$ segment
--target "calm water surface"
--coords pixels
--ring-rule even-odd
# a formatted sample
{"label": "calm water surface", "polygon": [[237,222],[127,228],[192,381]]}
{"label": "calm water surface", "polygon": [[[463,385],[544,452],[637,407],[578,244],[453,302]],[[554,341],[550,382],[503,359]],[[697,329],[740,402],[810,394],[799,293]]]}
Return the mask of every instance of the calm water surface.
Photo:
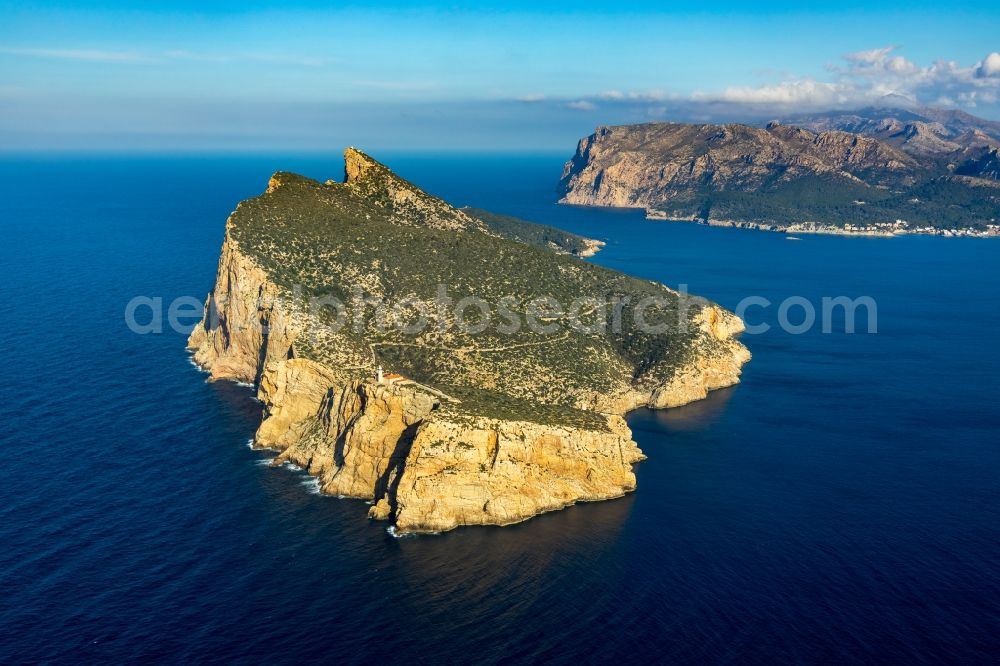
{"label": "calm water surface", "polygon": [[124,325],[124,305],[134,295],[203,297],[212,285],[225,218],[238,200],[262,191],[270,172],[285,168],[323,179],[343,173],[339,157],[4,158],[0,163],[1,340],[4,357],[0,481],[0,662],[328,660],[337,663],[499,661],[515,658],[577,663],[616,659],[681,662],[992,662],[1000,655],[1000,435],[994,383],[1000,370],[1000,242],[979,239],[806,237],[795,243],[773,234],[644,221],[638,213],[553,206],[562,156],[389,156],[385,160],[403,175],[451,201],[556,224],[609,242],[593,261],[701,294],[731,308],[748,295],[764,296],[775,308],[752,310],[753,323],[776,323],[776,306],[786,297],[871,296],[878,302],[878,334],[810,333],[792,336],[777,329],[744,338],[754,355],[740,385],[682,409],[631,414],[630,425],[649,459],[638,467],[639,491],[621,500],[579,506],[507,528],[470,528],[435,537],[396,539],[366,519],[364,502],[321,497],[302,473],[267,467],[265,455],[246,448],[260,415],[248,388],[210,383],[188,361],[180,334],[135,336]]}

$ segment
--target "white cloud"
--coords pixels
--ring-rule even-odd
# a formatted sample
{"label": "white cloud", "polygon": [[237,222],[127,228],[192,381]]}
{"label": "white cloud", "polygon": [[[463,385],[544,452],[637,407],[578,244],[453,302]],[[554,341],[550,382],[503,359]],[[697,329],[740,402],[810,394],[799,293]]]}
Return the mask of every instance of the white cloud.
{"label": "white cloud", "polygon": [[427,81],[398,81],[376,80],[358,80],[353,82],[356,86],[392,91],[413,92],[433,90],[439,87],[436,83]]}
{"label": "white cloud", "polygon": [[124,63],[142,63],[169,60],[185,60],[210,63],[226,63],[243,61],[275,63],[313,67],[320,66],[333,62],[331,58],[278,53],[252,52],[228,53],[203,53],[177,49],[154,52],[61,48],[8,47],[0,47],[0,54],[5,54],[24,57],[43,58],[80,61],[85,62]]}
{"label": "white cloud", "polygon": [[883,60],[893,51],[897,49],[894,45],[880,48],[846,54],[843,58],[849,62],[864,63],[875,63]]}
{"label": "white cloud", "polygon": [[992,52],[983,59],[976,68],[976,75],[979,77],[993,77],[1000,76],[1000,53],[996,52]]}
{"label": "white cloud", "polygon": [[142,61],[148,59],[141,54],[133,52],[85,49],[22,48],[18,47],[0,47],[0,53],[21,56],[72,60],[96,62],[119,62],[124,63]]}
{"label": "white cloud", "polygon": [[610,90],[599,93],[596,97],[599,99],[613,101],[628,101],[653,102],[664,101],[670,99],[682,99],[677,95],[673,95],[660,90],[653,90],[638,92],[624,92],[616,90]]}
{"label": "white cloud", "polygon": [[[920,73],[921,68],[901,55],[891,55],[899,48],[893,46],[844,55],[844,60],[849,64],[846,73],[852,76],[869,78],[898,77],[912,76]],[[834,73],[845,72],[843,68],[834,65],[829,68]]]}
{"label": "white cloud", "polygon": [[825,76],[787,76],[782,80],[757,86],[731,86],[718,91],[698,91],[685,96],[658,91],[625,92],[618,90],[605,91],[573,103],[601,100],[623,107],[634,107],[637,111],[667,108],[670,104],[693,112],[691,105],[711,106],[717,111],[728,109],[736,115],[746,111],[763,114],[769,111],[848,109],[879,103],[900,106],[931,104],[950,106],[981,107],[997,104],[1000,96],[1000,53],[992,52],[977,63],[966,66],[953,61],[941,60],[922,66],[898,53],[899,47],[887,46],[846,54],[841,63],[828,65]]}
{"label": "white cloud", "polygon": [[584,111],[588,111],[596,109],[596,105],[590,101],[584,100],[578,100],[567,103],[567,107],[572,109]]}
{"label": "white cloud", "polygon": [[818,82],[812,79],[803,79],[756,87],[728,87],[720,93],[707,93],[697,92],[692,95],[692,99],[703,101],[718,101],[751,104],[767,104],[786,105],[806,103],[817,104],[834,104],[846,101],[848,90],[839,84]]}

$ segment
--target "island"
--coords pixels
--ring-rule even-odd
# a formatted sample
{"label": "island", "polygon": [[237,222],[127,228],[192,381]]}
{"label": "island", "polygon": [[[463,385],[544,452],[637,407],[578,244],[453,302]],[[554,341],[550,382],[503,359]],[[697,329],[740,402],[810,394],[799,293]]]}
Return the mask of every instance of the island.
{"label": "island", "polygon": [[648,219],[679,221],[796,233],[822,233],[891,236],[921,234],[952,236],[1000,236],[1000,124],[959,112],[930,109],[915,111],[868,109],[849,114],[823,114],[793,118],[794,125],[774,120],[761,127],[743,124],[692,124],[663,122],[603,127],[579,142],[575,155],[566,163],[560,183],[561,204],[643,208]]}
{"label": "island", "polygon": [[633,465],[644,458],[622,415],[638,407],[668,408],[706,397],[708,391],[736,383],[751,354],[737,338],[744,328],[739,318],[713,303],[580,260],[593,243],[476,210],[458,209],[416,187],[361,151],[346,150],[344,182],[320,182],[287,172],[274,173],[264,193],[239,204],[228,219],[215,284],[206,300],[204,317],[188,338],[194,361],[214,379],[253,384],[264,414],[252,446],[278,450],[274,464],[295,463],[317,477],[323,494],[368,500],[370,518],[388,521],[396,534],[445,531],[463,525],[507,525],[579,502],[615,498],[636,489]]}

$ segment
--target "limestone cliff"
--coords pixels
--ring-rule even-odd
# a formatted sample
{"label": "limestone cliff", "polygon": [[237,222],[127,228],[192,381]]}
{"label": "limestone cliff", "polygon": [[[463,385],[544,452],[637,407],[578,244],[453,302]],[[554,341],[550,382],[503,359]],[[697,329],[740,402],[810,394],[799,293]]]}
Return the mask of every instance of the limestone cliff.
{"label": "limestone cliff", "polygon": [[[700,299],[682,305],[679,294],[558,254],[500,238],[478,221],[413,187],[364,154],[347,151],[347,182],[321,184],[289,174],[276,174],[263,196],[240,204],[229,219],[214,288],[207,299],[204,318],[188,339],[195,361],[215,378],[253,383],[266,412],[254,446],[279,450],[275,463],[294,462],[318,477],[322,493],[371,500],[371,518],[390,520],[399,533],[448,530],[461,525],[505,525],[578,502],[618,497],[636,488],[633,464],[644,458],[621,415],[638,406],[671,407],[704,397],[709,390],[735,383],[750,353],[734,338],[743,330],[738,317]],[[470,335],[441,325],[411,337],[387,332],[368,318],[356,326],[332,326],[327,311],[307,303],[306,295],[346,294],[346,279],[388,297],[397,289],[413,297],[446,280],[458,296],[472,292],[492,299],[491,286],[528,297],[544,278],[553,294],[587,287],[599,294],[614,290],[656,294],[686,325],[657,335],[645,335],[626,320],[626,333],[578,332],[556,317],[545,334]],[[436,253],[440,276],[429,265],[413,270],[404,262],[415,253]],[[406,374],[406,379],[378,382],[378,365]],[[480,255],[499,262],[506,255],[521,262],[484,270]],[[441,242],[462,245],[449,266]],[[381,250],[405,242],[405,255]]]}
{"label": "limestone cliff", "polygon": [[459,525],[512,523],[580,501],[615,498],[636,488],[632,464],[643,458],[621,417],[607,416],[608,432],[489,418],[469,418],[443,409],[435,398],[417,388],[356,381],[342,384],[316,363],[292,359],[271,364],[261,381],[260,396],[270,410],[257,435],[257,445],[282,450],[276,462],[292,461],[319,477],[322,493],[373,500],[370,517],[393,520],[398,532],[448,530]]}
{"label": "limestone cliff", "polygon": [[565,203],[627,207],[654,207],[664,201],[706,187],[715,190],[754,190],[814,175],[848,182],[879,184],[894,178],[896,172],[905,173],[915,165],[912,157],[873,139],[844,132],[813,133],[796,127],[773,124],[764,129],[741,125],[692,125],[677,123],[651,123],[644,125],[604,127],[580,141],[576,154],[565,167],[561,184]]}
{"label": "limestone cliff", "polygon": [[827,119],[812,125],[824,132],[773,122],[762,128],[730,123],[725,125],[662,123],[601,127],[579,142],[575,155],[566,163],[560,183],[562,204],[645,208],[656,219],[719,221],[765,229],[816,228],[890,235],[942,229],[965,229],[986,234],[991,229],[996,230],[1000,201],[988,187],[996,176],[996,142],[980,130],[943,140],[933,124],[912,122],[904,127],[894,120],[854,124]]}

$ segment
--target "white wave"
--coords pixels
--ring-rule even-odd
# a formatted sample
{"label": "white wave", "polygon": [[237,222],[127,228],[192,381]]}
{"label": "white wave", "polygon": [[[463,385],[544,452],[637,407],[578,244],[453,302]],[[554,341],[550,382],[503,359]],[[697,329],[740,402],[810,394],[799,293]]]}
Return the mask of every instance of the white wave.
{"label": "white wave", "polygon": [[307,479],[302,481],[301,485],[305,486],[310,494],[319,495],[321,494],[320,485],[320,480],[316,477],[310,477]]}
{"label": "white wave", "polygon": [[[255,438],[251,438],[246,442],[245,446],[253,451],[265,453],[268,452],[276,452],[279,450],[272,447],[266,446],[262,446],[255,444]],[[277,456],[272,456],[268,460],[272,460]]]}

